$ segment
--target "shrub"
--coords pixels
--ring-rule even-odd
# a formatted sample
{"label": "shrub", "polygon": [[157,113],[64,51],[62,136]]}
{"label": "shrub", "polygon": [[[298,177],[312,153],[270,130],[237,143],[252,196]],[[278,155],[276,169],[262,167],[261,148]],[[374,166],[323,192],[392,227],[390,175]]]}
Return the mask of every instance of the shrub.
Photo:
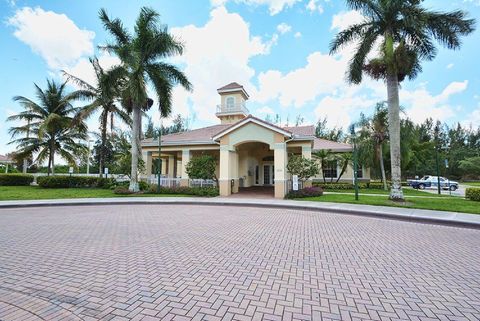
{"label": "shrub", "polygon": [[[373,182],[368,182],[370,183],[366,183],[366,187],[369,189],[384,189],[384,187],[383,183]],[[387,181],[387,189],[390,185]]]}
{"label": "shrub", "polygon": [[92,188],[96,187],[105,188],[110,188],[111,185],[115,184],[114,180],[112,179],[84,176],[73,176],[60,175],[56,176],[46,176],[38,177],[37,180],[38,185],[43,188]]}
{"label": "shrub", "polygon": [[129,187],[121,186],[116,186],[114,190],[114,194],[123,195],[129,195],[134,193],[127,188]]}
{"label": "shrub", "polygon": [[467,188],[465,194],[466,198],[473,201],[480,201],[480,188],[479,188],[469,187],[471,188]]}
{"label": "shrub", "polygon": [[323,192],[322,188],[318,187],[308,187],[297,191],[293,191],[293,190],[288,193],[285,198],[289,199],[302,198],[311,197],[322,196]]}
{"label": "shrub", "polygon": [[350,183],[329,183],[317,182],[313,182],[312,186],[313,185],[315,187],[319,187],[324,190],[330,190],[334,189],[339,190],[345,190],[354,189],[354,185]]}
{"label": "shrub", "polygon": [[34,181],[34,177],[33,175],[25,174],[0,174],[0,185],[3,186],[28,186]]}
{"label": "shrub", "polygon": [[158,193],[157,189],[157,185],[151,185],[146,193],[152,194],[169,194],[180,195],[178,194],[185,195],[199,196],[210,197],[214,197],[219,195],[219,189],[215,187],[176,187],[170,188],[164,187],[160,187],[160,193]]}

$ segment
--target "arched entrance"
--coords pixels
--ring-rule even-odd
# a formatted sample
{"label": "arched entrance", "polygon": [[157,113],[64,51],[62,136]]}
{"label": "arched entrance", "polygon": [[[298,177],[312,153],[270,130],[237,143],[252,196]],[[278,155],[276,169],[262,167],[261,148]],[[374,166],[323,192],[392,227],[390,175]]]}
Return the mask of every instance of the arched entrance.
{"label": "arched entrance", "polygon": [[274,151],[271,149],[269,144],[257,141],[248,141],[235,146],[235,150],[238,157],[238,173],[239,181],[238,196],[261,197],[274,197],[275,170],[274,169]]}

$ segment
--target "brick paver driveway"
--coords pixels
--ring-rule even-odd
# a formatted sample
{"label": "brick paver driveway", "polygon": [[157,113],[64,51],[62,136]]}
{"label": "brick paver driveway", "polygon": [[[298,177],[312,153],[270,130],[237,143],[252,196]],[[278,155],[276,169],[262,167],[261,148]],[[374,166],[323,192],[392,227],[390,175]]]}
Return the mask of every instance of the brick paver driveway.
{"label": "brick paver driveway", "polygon": [[127,206],[98,206],[10,209],[0,211],[0,320],[128,320],[186,320],[190,319],[221,320],[290,320],[474,320],[480,317],[480,231],[476,230],[336,214],[297,211],[293,210],[171,205],[131,205]]}

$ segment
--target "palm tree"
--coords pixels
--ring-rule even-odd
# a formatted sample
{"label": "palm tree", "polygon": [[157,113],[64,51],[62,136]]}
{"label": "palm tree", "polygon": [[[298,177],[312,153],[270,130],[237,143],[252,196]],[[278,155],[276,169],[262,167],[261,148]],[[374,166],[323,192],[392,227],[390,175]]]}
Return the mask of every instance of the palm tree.
{"label": "palm tree", "polygon": [[115,104],[115,102],[119,89],[119,79],[115,79],[116,75],[109,70],[105,71],[101,66],[97,58],[90,59],[96,78],[96,86],[92,85],[81,79],[64,71],[63,72],[69,81],[71,81],[84,90],[93,101],[82,109],[78,116],[80,120],[86,119],[96,111],[100,111],[99,120],[101,137],[100,138],[99,171],[101,176],[104,172],[105,164],[105,158],[107,139],[108,123],[110,119],[111,132],[113,133],[113,121],[114,117],[118,117],[126,123],[130,124],[131,120],[127,112]]}
{"label": "palm tree", "polygon": [[336,184],[337,183],[339,182],[341,178],[347,170],[348,166],[352,161],[352,157],[353,157],[352,153],[347,153],[343,152],[345,153],[338,153],[334,155],[334,158],[338,163],[341,170],[336,180]]}
{"label": "palm tree", "polygon": [[[461,44],[460,37],[474,31],[475,20],[466,18],[467,14],[459,10],[447,13],[430,11],[422,7],[423,0],[346,0],[347,5],[354,10],[359,10],[365,17],[363,22],[351,26],[345,30],[338,33],[330,46],[330,53],[334,54],[348,44],[358,43],[356,51],[350,63],[348,74],[349,83],[359,84],[365,71],[370,74],[376,74],[386,81],[388,97],[389,123],[392,186],[389,199],[403,201],[403,193],[401,189],[399,91],[399,82],[406,77],[413,79],[421,70],[420,61],[425,60],[432,60],[435,56],[437,51],[433,41],[435,40],[449,49],[459,49]],[[371,61],[367,64],[367,57],[373,49],[377,41],[381,41],[381,50],[380,57]]]}
{"label": "palm tree", "polygon": [[[35,162],[39,163],[48,159],[48,174],[54,173],[54,166],[55,154],[59,155],[69,163],[74,164],[77,156],[85,152],[86,148],[81,142],[85,140],[87,136],[87,127],[83,121],[74,121],[75,116],[80,112],[80,108],[72,106],[72,102],[80,98],[84,98],[87,93],[81,90],[70,93],[65,92],[66,83],[59,84],[52,80],[47,80],[47,87],[44,91],[35,83],[36,93],[38,103],[22,96],[17,96],[12,99],[18,103],[25,109],[18,114],[8,117],[7,121],[20,121],[27,122],[27,124],[15,127],[11,127],[9,131],[12,137],[11,144],[17,144],[19,158],[28,157],[35,154],[36,158]],[[20,135],[26,135],[23,137],[15,138]]]}
{"label": "palm tree", "polygon": [[183,44],[168,32],[168,27],[159,25],[159,14],[152,9],[143,7],[135,23],[134,34],[129,33],[119,19],[110,19],[104,9],[100,10],[99,16],[105,28],[113,37],[114,41],[102,47],[105,50],[118,56],[121,61],[120,65],[113,67],[112,72],[122,79],[121,98],[123,106],[132,111],[132,142],[131,147],[132,155],[131,178],[129,190],[136,192],[139,190],[138,181],[138,164],[140,145],[142,111],[148,110],[151,106],[147,91],[147,82],[151,83],[157,96],[161,118],[169,115],[171,111],[171,102],[172,90],[175,84],[181,84],[186,90],[191,90],[192,86],[185,75],[173,65],[160,60],[164,60],[175,55],[181,55],[184,49]]}
{"label": "palm tree", "polygon": [[332,160],[332,151],[330,150],[320,150],[313,153],[313,155],[318,159],[320,164],[320,168],[322,171],[323,182],[326,183],[326,180],[324,168],[325,168],[327,163]]}
{"label": "palm tree", "polygon": [[[387,186],[383,154],[383,145],[388,139],[388,109],[385,102],[376,104],[375,111],[372,117],[365,117],[362,113],[360,118],[359,125],[361,126],[360,135],[360,148],[368,150],[372,152],[376,155],[379,162],[383,185],[385,190],[388,190]],[[372,159],[370,152],[369,153],[369,158]]]}

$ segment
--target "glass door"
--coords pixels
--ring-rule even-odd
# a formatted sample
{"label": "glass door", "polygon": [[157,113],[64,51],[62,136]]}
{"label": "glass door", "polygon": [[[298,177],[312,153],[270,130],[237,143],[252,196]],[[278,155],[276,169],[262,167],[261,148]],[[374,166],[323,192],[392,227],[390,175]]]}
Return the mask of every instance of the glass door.
{"label": "glass door", "polygon": [[264,165],[263,168],[263,181],[264,185],[273,185],[274,179],[274,166],[272,165]]}

